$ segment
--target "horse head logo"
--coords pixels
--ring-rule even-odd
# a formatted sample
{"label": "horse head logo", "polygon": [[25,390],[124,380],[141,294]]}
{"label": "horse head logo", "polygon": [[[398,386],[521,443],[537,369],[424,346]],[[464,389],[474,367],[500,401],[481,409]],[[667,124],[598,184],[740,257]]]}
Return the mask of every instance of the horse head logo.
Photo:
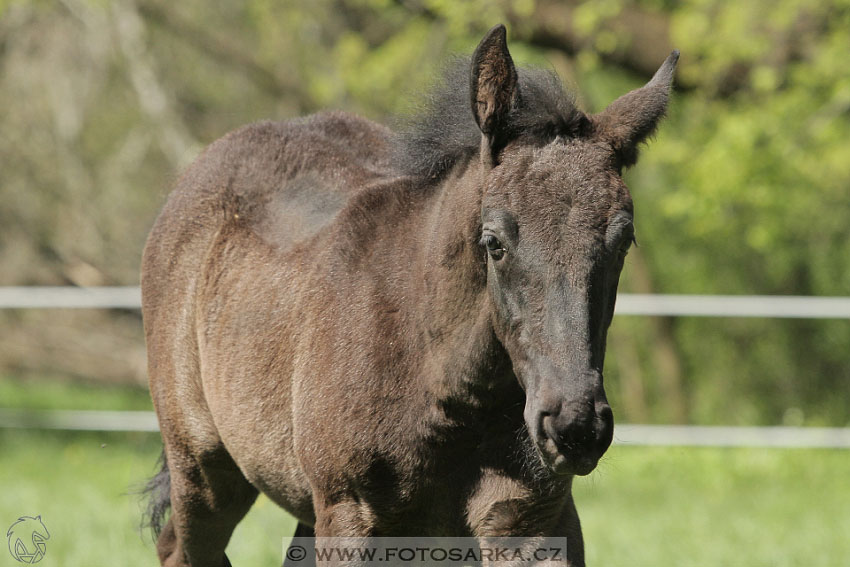
{"label": "horse head logo", "polygon": [[40,516],[35,517],[21,516],[7,531],[7,536],[9,551],[14,558],[21,563],[32,564],[38,563],[44,557],[46,550],[46,541],[51,537]]}

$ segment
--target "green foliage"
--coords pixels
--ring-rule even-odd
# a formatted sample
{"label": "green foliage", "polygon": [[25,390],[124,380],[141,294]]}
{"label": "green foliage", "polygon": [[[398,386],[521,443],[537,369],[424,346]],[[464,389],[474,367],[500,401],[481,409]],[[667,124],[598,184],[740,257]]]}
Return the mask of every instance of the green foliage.
{"label": "green foliage", "polygon": [[[850,290],[850,146],[841,142],[850,138],[850,74],[846,62],[846,41],[850,18],[847,5],[790,1],[769,4],[708,2],[681,10],[672,34],[695,64],[683,64],[683,80],[691,79],[698,88],[678,98],[672,120],[642,166],[655,177],[641,210],[653,210],[653,223],[642,223],[656,280],[668,292],[816,295],[846,295]],[[695,408],[703,421],[730,407],[754,419],[777,423],[788,408],[805,407],[808,422],[848,423],[840,394],[850,375],[850,362],[842,345],[850,343],[850,326],[847,322],[779,321],[746,322],[681,320],[677,328],[677,340],[689,365]],[[734,92],[723,95],[731,68],[744,69]],[[701,33],[699,20],[710,15],[711,33]],[[703,391],[715,393],[707,407],[700,408]],[[697,29],[688,27],[695,18]]]}
{"label": "green foliage", "polygon": [[[846,295],[850,290],[850,144],[850,71],[846,59],[850,12],[846,2],[811,3],[803,0],[733,3],[703,0],[664,8],[669,15],[671,43],[682,52],[677,80],[686,89],[676,94],[668,118],[628,178],[637,206],[639,250],[627,263],[623,290],[675,293],[811,295]],[[845,321],[736,320],[683,318],[670,322],[670,332],[681,367],[682,415],[690,421],[740,423],[781,423],[786,416],[804,416],[803,423],[847,425],[846,395],[840,395],[850,376],[850,361],[843,346],[850,343],[850,325]],[[670,388],[655,377],[662,371],[652,359],[653,344],[663,339],[650,323],[620,320],[614,323],[629,332],[615,332],[611,342],[613,397],[628,405],[618,348],[639,351],[646,410],[639,415],[625,411],[625,419],[670,420]],[[580,83],[594,110],[622,92],[643,82],[601,63],[598,44],[577,56]],[[589,37],[604,31],[608,22],[632,3],[608,2],[603,9],[586,3],[576,10],[576,28]],[[634,261],[645,262],[649,277],[636,278]]]}

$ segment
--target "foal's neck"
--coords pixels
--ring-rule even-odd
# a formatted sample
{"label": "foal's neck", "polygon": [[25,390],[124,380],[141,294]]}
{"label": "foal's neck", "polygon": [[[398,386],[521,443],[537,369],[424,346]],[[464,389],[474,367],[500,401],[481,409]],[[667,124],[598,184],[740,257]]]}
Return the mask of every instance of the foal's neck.
{"label": "foal's neck", "polygon": [[471,164],[459,168],[450,174],[436,191],[425,212],[420,261],[422,299],[418,322],[423,336],[430,391],[439,400],[457,402],[474,406],[484,405],[500,382],[499,378],[510,371],[510,363],[494,335],[491,322],[491,305],[486,286],[486,254],[479,244],[481,204],[484,179],[483,166],[475,159]]}

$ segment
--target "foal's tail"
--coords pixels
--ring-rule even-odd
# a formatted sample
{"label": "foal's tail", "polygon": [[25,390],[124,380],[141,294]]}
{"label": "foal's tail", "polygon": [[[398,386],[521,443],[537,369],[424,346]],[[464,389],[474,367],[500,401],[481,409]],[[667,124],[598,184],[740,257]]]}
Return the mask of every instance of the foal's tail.
{"label": "foal's tail", "polygon": [[160,470],[145,485],[141,493],[148,498],[147,508],[143,520],[143,527],[150,527],[157,538],[162,530],[166,515],[171,506],[170,492],[171,480],[164,449],[157,462],[160,464]]}

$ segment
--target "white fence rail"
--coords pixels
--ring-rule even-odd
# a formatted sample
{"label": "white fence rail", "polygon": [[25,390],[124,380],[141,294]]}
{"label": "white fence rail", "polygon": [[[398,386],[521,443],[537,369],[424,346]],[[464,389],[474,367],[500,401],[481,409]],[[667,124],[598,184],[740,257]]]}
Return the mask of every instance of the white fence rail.
{"label": "white fence rail", "polygon": [[[805,318],[850,319],[850,297],[769,296],[688,295],[638,294],[619,294],[616,308],[616,315],[728,317]],[[106,287],[45,287],[23,286],[19,287],[0,287],[0,309],[49,308],[108,308],[139,309],[141,304],[141,294],[138,286]]]}
{"label": "white fence rail", "polygon": [[151,411],[115,411],[93,410],[33,410],[0,408],[0,428],[43,429],[53,429],[85,431],[159,432],[158,424],[155,413]]}
{"label": "white fence rail", "polygon": [[850,297],[774,296],[679,295],[633,294],[619,294],[617,301],[615,313],[620,315],[688,316],[711,317],[754,317],[777,318],[850,319]]}
{"label": "white fence rail", "polygon": [[[850,428],[792,427],[677,426],[628,424],[617,424],[615,428],[614,443],[624,445],[675,446],[794,448],[815,448],[850,449]],[[158,426],[154,412],[138,411],[97,411],[0,409],[0,428],[53,429],[85,431],[112,431],[157,432]]]}
{"label": "white fence rail", "polygon": [[61,308],[112,308],[139,309],[141,305],[141,294],[139,286],[99,287],[73,287],[53,286],[47,287],[27,286],[17,287],[0,287],[0,309]]}
{"label": "white fence rail", "polygon": [[[619,294],[617,302],[616,315],[729,317],[850,319],[850,297],[673,295]],[[687,426],[620,424],[615,427],[615,443],[628,445],[801,448],[833,448],[850,449],[850,428]],[[0,287],[0,309],[63,308],[92,308],[139,309],[141,304],[141,294],[138,286],[104,287],[26,287]],[[159,431],[154,412],[50,410],[38,411],[0,408],[0,428],[30,428],[99,431]]]}
{"label": "white fence rail", "polygon": [[749,426],[679,426],[659,425],[615,424],[615,443],[627,445],[680,446],[790,448],[817,448],[850,449],[850,428],[764,426],[760,427]]}

